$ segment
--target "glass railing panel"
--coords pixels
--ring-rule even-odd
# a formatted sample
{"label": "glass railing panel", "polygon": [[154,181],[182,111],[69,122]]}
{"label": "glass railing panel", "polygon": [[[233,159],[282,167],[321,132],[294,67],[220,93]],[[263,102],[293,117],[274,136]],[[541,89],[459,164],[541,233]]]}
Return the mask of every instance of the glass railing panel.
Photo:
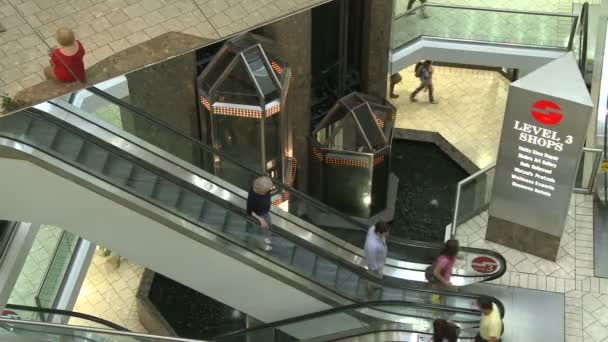
{"label": "glass railing panel", "polygon": [[392,31],[392,48],[395,49],[421,36],[479,41],[492,43],[529,45],[539,47],[568,49],[574,25],[576,25],[576,16],[548,13],[523,12],[492,9],[471,8],[445,5],[428,4],[411,11],[397,14],[393,20]]}
{"label": "glass railing panel", "polygon": [[153,342],[170,341],[195,342],[195,340],[181,339],[149,335],[145,335],[122,332],[117,332],[105,329],[83,328],[53,324],[43,324],[23,321],[19,321],[0,319],[0,340],[5,341],[59,341],[82,342]]}
{"label": "glass railing panel", "polygon": [[64,231],[62,234],[48,268],[41,286],[36,296],[36,301],[39,306],[45,308],[54,308],[60,291],[67,273],[71,264],[72,259],[77,246],[78,238],[77,236],[71,233]]}
{"label": "glass railing panel", "polygon": [[458,204],[455,208],[455,218],[457,222],[461,222],[466,221],[487,208],[490,202],[493,183],[495,172],[495,167],[492,166],[475,175],[470,177],[465,181],[459,183],[458,189],[460,197]]}

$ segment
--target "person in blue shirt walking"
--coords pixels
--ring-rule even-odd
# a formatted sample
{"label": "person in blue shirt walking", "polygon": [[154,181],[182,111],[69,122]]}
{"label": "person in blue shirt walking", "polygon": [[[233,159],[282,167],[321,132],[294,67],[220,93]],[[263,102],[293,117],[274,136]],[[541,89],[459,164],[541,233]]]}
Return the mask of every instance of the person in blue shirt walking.
{"label": "person in blue shirt walking", "polygon": [[[383,277],[383,271],[386,261],[388,250],[386,241],[389,231],[388,223],[380,221],[376,225],[369,228],[364,247],[364,253],[368,272],[372,278],[380,281]],[[372,297],[377,290],[381,289],[380,285],[369,279],[367,288],[369,297]]]}

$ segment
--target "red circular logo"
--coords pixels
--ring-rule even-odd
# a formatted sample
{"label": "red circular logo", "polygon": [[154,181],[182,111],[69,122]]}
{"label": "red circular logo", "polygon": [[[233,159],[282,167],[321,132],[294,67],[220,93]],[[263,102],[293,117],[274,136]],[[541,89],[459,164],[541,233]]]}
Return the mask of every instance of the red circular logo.
{"label": "red circular logo", "polygon": [[495,272],[498,267],[498,262],[494,259],[490,257],[486,256],[481,256],[474,258],[471,265],[474,270],[478,272],[486,274]]}
{"label": "red circular logo", "polygon": [[531,115],[540,123],[546,125],[555,125],[559,123],[563,119],[563,115],[558,111],[561,111],[561,107],[557,104],[551,101],[547,100],[540,100],[535,102],[532,106]]}

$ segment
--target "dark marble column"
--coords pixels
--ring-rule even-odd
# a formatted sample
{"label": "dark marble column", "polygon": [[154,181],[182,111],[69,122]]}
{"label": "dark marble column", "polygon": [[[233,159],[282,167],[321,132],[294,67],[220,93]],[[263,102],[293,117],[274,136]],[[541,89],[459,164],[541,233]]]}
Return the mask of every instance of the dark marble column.
{"label": "dark marble column", "polygon": [[497,243],[518,250],[552,261],[556,261],[560,243],[561,237],[549,234],[527,226],[504,220],[500,218],[489,215],[488,224],[485,238],[489,241]]}
{"label": "dark marble column", "polygon": [[[183,133],[196,139],[200,139],[200,125],[195,84],[196,76],[196,66],[195,53],[192,52],[134,72],[126,75],[128,82],[129,96],[126,102],[152,116],[169,124]],[[122,113],[123,129],[185,160],[197,165],[200,156],[194,145],[172,133],[137,117],[127,110],[123,109]]]}
{"label": "dark marble column", "polygon": [[310,133],[311,114],[310,109],[311,75],[311,11],[306,11],[261,28],[257,33],[274,40],[277,45],[279,56],[276,56],[285,61],[292,68],[292,78],[287,100],[286,113],[288,120],[288,126],[292,136],[291,143],[293,154],[297,161],[296,185],[299,190],[307,192],[308,188],[308,137]]}
{"label": "dark marble column", "polygon": [[367,0],[365,3],[363,23],[364,30],[363,34],[362,51],[362,87],[364,92],[383,98],[387,96],[387,81],[389,70],[389,60],[391,27],[392,19],[393,4],[394,0]]}

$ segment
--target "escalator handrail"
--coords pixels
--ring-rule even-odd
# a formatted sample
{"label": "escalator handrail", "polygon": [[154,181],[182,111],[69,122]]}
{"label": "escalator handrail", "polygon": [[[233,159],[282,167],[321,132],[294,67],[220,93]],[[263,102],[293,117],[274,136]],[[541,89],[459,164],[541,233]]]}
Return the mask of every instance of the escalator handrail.
{"label": "escalator handrail", "polygon": [[[487,250],[469,247],[462,247],[461,250],[469,253],[489,255],[495,259],[502,265],[500,271],[490,276],[479,274],[465,275],[461,274],[455,275],[464,278],[483,278],[483,281],[489,281],[500,278],[506,271],[506,261],[502,255],[492,250]],[[390,236],[388,241],[389,251],[398,249],[399,247],[408,248],[414,247],[417,248],[438,250],[442,244],[436,243],[412,240],[406,240]],[[206,179],[206,177],[189,168],[185,168],[164,156],[149,150],[139,142],[127,137],[121,136],[121,138],[126,140],[136,146],[149,151],[156,156],[165,160],[187,171]],[[119,132],[111,131],[91,118],[83,117],[78,113],[59,104],[51,101],[50,104],[68,112],[100,128],[113,134],[120,134]],[[128,106],[128,110],[138,111],[130,105],[124,103],[112,96],[97,89],[93,92],[108,101],[118,106]],[[291,223],[308,231],[308,229],[299,222],[292,219],[289,215],[285,215],[283,211],[277,210],[272,212],[286,221]],[[332,244],[344,249],[350,253],[363,257],[361,251],[342,246],[336,241],[329,239],[322,235],[317,235]],[[213,147],[208,146],[183,134],[174,128],[169,128],[184,138],[213,150]],[[399,269],[417,271],[423,271],[418,268],[413,268],[402,265],[391,264],[390,266]],[[242,194],[220,185],[221,187],[235,196],[247,200]],[[362,233],[366,232],[367,228],[363,228],[362,224],[348,217],[348,219],[353,220],[359,227]],[[168,124],[159,123],[163,128]],[[145,117],[147,114],[138,113]],[[341,217],[346,215],[339,212]],[[389,247],[396,244],[395,248]],[[40,115],[46,115],[43,111]],[[150,120],[156,121],[155,118]]]}
{"label": "escalator handrail", "polygon": [[59,315],[82,319],[88,321],[96,323],[105,326],[114,330],[126,332],[131,332],[130,330],[122,326],[107,320],[91,315],[79,312],[73,311],[50,308],[35,307],[31,306],[12,304],[6,304],[5,307],[7,309],[21,311],[26,311],[38,313],[54,314]]}
{"label": "escalator handrail", "polygon": [[[236,160],[211,146],[205,144],[200,141],[189,136],[161,120],[153,118],[139,109],[93,86],[86,89],[87,90],[120,107],[124,107],[138,116],[179,136],[194,144],[201,149],[205,151],[219,156],[224,159],[257,176],[266,176],[261,172],[253,169]],[[290,186],[271,178],[274,185],[281,189],[283,189],[300,197],[320,208],[333,214],[361,229],[367,231],[368,227],[362,223],[308,195]]]}
{"label": "escalator handrail", "polygon": [[[144,341],[158,341],[181,342],[207,342],[204,340],[198,340],[183,338],[146,334],[128,331],[111,330],[91,327],[69,325],[53,323],[3,318],[0,317],[0,325],[5,324],[12,324],[16,326],[26,325],[44,328],[61,329],[75,331],[80,331],[93,333],[131,337],[136,340],[140,339]],[[25,330],[37,333],[59,335],[70,337],[74,337],[74,335],[69,335],[56,332],[48,332],[17,327],[18,330]],[[76,336],[80,339],[86,339],[91,341],[93,340],[86,336]]]}
{"label": "escalator handrail", "polygon": [[551,12],[536,11],[522,10],[499,8],[470,6],[449,4],[431,3],[424,3],[426,4],[421,4],[396,16],[393,16],[393,20],[398,19],[418,10],[425,7],[445,8],[449,9],[466,10],[473,10],[487,12],[497,13],[520,14],[530,15],[545,16],[568,18],[576,18],[577,16],[570,14]]}
{"label": "escalator handrail", "polygon": [[[255,175],[262,176],[261,172],[252,169],[222,152],[191,137],[159,119],[153,118],[139,109],[93,86],[86,89],[87,90],[109,102],[124,108],[148,121],[169,131],[194,144],[203,150],[210,153],[215,154],[231,162]],[[276,186],[294,194],[322,209],[331,213],[359,228],[365,234],[369,227],[358,221],[308,195],[301,192],[287,185],[272,179],[272,181]],[[425,248],[440,249],[443,244],[422,241],[401,239],[389,236],[387,243],[406,247],[411,246]],[[469,248],[464,246],[462,249],[468,251],[490,254],[501,262],[503,266],[506,266],[506,260],[498,253],[494,251]],[[488,281],[500,278],[506,271],[506,267],[502,267],[502,271],[491,277],[485,278]],[[468,276],[462,275],[458,275],[464,277],[479,277],[479,275]],[[242,197],[238,194],[234,194],[240,197]]]}
{"label": "escalator handrail", "polygon": [[580,17],[580,23],[582,32],[581,53],[579,59],[579,68],[584,79],[586,73],[587,55],[588,33],[589,9],[589,3],[585,2],[582,6]]}
{"label": "escalator handrail", "polygon": [[[73,126],[59,119],[52,119],[39,110],[34,108],[30,108],[22,111],[23,112],[49,122],[54,125],[84,139],[91,142],[91,139],[99,139],[85,132],[80,131],[76,133]],[[305,275],[288,267],[265,255],[256,253],[255,254],[271,263],[296,274],[337,295],[340,297],[352,302],[358,301],[358,299],[352,298],[321,283],[317,283]],[[120,189],[162,210],[167,211],[177,216],[191,224],[233,243],[231,239],[207,228],[199,222],[195,222],[188,218],[171,211],[118,186],[114,185]],[[475,299],[480,297],[479,295],[460,293],[424,288],[416,288],[404,286],[392,286],[390,287],[419,292]],[[0,137],[21,143],[29,146],[62,161],[95,178],[107,182],[106,180],[99,177],[82,168],[42,150],[28,142],[19,140],[19,138],[5,135],[5,132],[0,131]],[[253,219],[250,215],[246,215],[237,210],[228,202],[217,203],[221,200],[205,193],[205,197],[211,197],[210,201],[225,206],[227,210],[241,217],[260,229],[258,221]],[[370,275],[366,272],[358,268],[354,267],[337,259],[331,259],[335,262],[346,267],[364,279],[370,279]],[[106,150],[110,147],[117,151],[110,152],[125,158],[125,152],[112,145],[102,142]],[[324,251],[319,251],[318,247],[312,245],[308,245],[316,254],[325,255]],[[504,308],[503,305],[497,298],[491,298],[500,306]],[[134,163],[133,155],[127,159]],[[276,235],[286,236],[280,232],[275,232]],[[390,314],[399,314],[397,313],[386,312]],[[99,143],[94,143],[103,148]],[[151,166],[144,162],[149,168]],[[18,112],[12,115],[19,115]],[[294,240],[286,237],[287,240]],[[235,243],[242,247],[240,243]],[[297,244],[301,245],[298,240]]]}
{"label": "escalator handrail", "polygon": [[405,306],[433,310],[440,310],[445,312],[460,313],[475,315],[479,315],[479,311],[468,309],[447,308],[436,304],[426,304],[414,303],[406,301],[370,301],[342,306],[285,319],[248,328],[238,330],[228,333],[221,334],[214,337],[212,339],[221,341],[221,339],[249,333],[266,329],[289,325],[330,315],[344,313],[359,309],[374,309],[374,307],[397,306]]}

